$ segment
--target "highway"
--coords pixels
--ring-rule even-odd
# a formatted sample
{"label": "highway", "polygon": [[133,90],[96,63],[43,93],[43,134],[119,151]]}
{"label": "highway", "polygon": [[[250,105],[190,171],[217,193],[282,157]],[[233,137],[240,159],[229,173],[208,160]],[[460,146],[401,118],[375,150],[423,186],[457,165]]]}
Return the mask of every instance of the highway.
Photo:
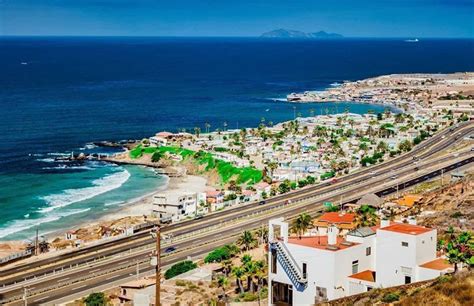
{"label": "highway", "polygon": [[[177,243],[172,243],[177,249],[176,254],[169,254],[163,258],[163,264],[170,264],[186,257],[204,253],[218,245],[223,244],[225,239],[232,241],[232,236],[240,233],[243,228],[253,228],[269,221],[268,219],[283,215],[290,216],[309,209],[316,211],[321,210],[321,202],[329,200],[335,202],[341,197],[348,200],[357,196],[361,196],[360,191],[365,192],[368,187],[380,185],[379,176],[384,179],[395,173],[400,177],[404,175],[415,176],[413,156],[417,157],[420,162],[451,146],[456,141],[473,132],[473,127],[472,123],[466,123],[452,131],[446,130],[427,140],[410,152],[399,157],[382,164],[376,165],[344,177],[338,178],[338,182],[333,185],[326,183],[301,189],[291,193],[268,200],[265,205],[250,204],[207,216],[201,220],[189,221],[171,225],[163,229],[164,233],[177,233],[184,235],[214,226],[220,229],[224,221],[239,220],[232,226],[232,222],[228,223],[225,231],[219,231],[219,241],[209,244],[204,243],[211,240],[217,235],[211,231],[198,239],[204,241],[201,246],[196,239],[190,239]],[[40,260],[32,264],[22,265],[2,271],[2,284],[9,284],[20,281],[27,275],[38,278],[33,284],[28,286],[31,291],[39,291],[53,285],[60,287],[47,293],[42,294],[35,294],[34,299],[41,297],[45,299],[37,302],[45,302],[56,299],[66,292],[70,292],[75,288],[80,291],[97,285],[101,282],[112,281],[111,277],[117,273],[117,278],[128,276],[128,269],[135,271],[136,262],[141,258],[142,264],[146,266],[147,254],[151,253],[149,247],[152,241],[147,231],[121,240],[79,250],[49,259]],[[83,264],[99,257],[109,257],[141,248],[143,250],[110,263],[104,259],[81,269],[80,273],[74,272],[74,276],[69,276],[68,269],[71,265]],[[9,299],[23,294],[21,286],[11,290],[1,290],[0,299]],[[437,171],[404,182],[400,189],[430,178],[430,175],[437,175]],[[471,163],[473,153],[467,152],[462,156],[458,156],[464,158],[460,163],[454,163],[449,167],[457,167],[464,163]],[[61,269],[65,270],[43,281],[39,277],[46,272]],[[133,263],[133,267],[119,269],[115,272],[107,273],[109,268],[121,266],[126,263]],[[396,187],[389,187],[393,189],[382,188],[376,192],[380,194],[386,194],[394,191]],[[292,199],[292,204],[285,207],[287,199]],[[89,277],[87,281],[80,279],[85,275]],[[441,163],[443,159],[438,159],[433,164]],[[246,218],[251,215],[257,216],[260,212],[260,217]],[[445,161],[454,157],[444,157]],[[333,190],[340,191],[336,196]],[[248,222],[243,225],[243,218]],[[386,170],[393,168],[393,172]],[[97,275],[102,272],[106,274]]]}

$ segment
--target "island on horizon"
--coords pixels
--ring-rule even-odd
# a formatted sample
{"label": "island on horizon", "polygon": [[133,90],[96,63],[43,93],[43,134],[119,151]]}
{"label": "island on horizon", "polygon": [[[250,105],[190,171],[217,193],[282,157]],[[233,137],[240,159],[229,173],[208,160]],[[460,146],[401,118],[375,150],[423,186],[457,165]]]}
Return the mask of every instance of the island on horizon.
{"label": "island on horizon", "polygon": [[282,29],[278,29],[263,33],[260,37],[263,38],[271,38],[294,39],[341,39],[345,37],[341,34],[335,33],[330,33],[323,31],[307,33],[301,31],[291,30],[280,28]]}

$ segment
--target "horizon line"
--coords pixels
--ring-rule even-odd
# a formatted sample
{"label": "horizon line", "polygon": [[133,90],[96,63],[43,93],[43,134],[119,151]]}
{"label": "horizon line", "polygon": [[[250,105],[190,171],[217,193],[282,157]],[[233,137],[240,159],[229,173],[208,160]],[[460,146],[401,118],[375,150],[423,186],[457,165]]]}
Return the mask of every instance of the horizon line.
{"label": "horizon line", "polygon": [[459,39],[474,40],[474,37],[456,37],[428,36],[424,37],[418,36],[344,36],[337,38],[304,38],[282,37],[273,37],[251,36],[233,36],[195,35],[197,36],[173,35],[90,35],[86,34],[74,35],[62,35],[50,34],[46,35],[40,34],[15,34],[13,35],[0,35],[0,38],[16,38],[14,37],[23,38],[42,38],[40,37],[49,38],[255,38],[265,40],[309,41],[322,40],[334,41],[356,39]]}

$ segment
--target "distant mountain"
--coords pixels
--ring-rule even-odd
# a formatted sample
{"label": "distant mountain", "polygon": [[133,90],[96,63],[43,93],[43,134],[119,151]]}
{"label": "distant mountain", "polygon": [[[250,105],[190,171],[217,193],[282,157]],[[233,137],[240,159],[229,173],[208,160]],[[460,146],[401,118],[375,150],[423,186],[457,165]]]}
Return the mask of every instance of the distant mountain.
{"label": "distant mountain", "polygon": [[291,30],[283,29],[279,29],[264,33],[259,37],[266,38],[274,38],[297,39],[340,39],[344,37],[340,34],[334,33],[328,33],[324,31],[321,31],[313,33],[307,33],[300,31]]}

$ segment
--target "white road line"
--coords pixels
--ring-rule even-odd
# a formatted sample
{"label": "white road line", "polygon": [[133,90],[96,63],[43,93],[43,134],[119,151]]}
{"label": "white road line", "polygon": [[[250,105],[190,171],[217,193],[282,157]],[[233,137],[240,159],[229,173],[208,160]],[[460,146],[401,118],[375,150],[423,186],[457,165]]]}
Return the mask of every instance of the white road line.
{"label": "white road line", "polygon": [[118,276],[112,276],[105,279],[108,280],[109,280],[114,278]]}
{"label": "white road line", "polygon": [[88,285],[84,285],[77,287],[73,288],[73,290],[82,288],[87,286]]}
{"label": "white road line", "polygon": [[60,282],[70,279],[68,276],[67,278],[63,278],[63,279],[56,281],[59,282]]}

